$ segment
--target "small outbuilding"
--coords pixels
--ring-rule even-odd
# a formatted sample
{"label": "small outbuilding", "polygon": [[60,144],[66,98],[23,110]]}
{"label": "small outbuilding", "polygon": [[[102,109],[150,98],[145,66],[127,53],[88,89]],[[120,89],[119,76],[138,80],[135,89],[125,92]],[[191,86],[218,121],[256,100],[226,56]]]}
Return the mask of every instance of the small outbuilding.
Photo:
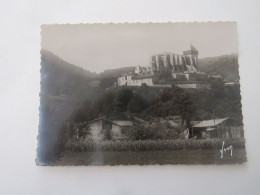
{"label": "small outbuilding", "polygon": [[[94,120],[86,122],[79,124],[76,125],[76,133],[79,134],[81,133],[78,132],[83,132],[81,134],[85,135],[85,138],[89,138],[89,137],[94,141],[100,141],[108,139],[119,139],[124,137],[122,133],[122,127],[129,127],[133,125],[134,124],[130,121],[111,121],[102,117],[100,118],[94,119]],[[79,137],[78,134],[77,137]]]}
{"label": "small outbuilding", "polygon": [[191,128],[189,133],[191,138],[193,137],[200,138],[240,138],[244,136],[242,126],[234,126],[232,120],[228,118],[218,118],[220,119],[215,119],[205,120],[198,123]]}

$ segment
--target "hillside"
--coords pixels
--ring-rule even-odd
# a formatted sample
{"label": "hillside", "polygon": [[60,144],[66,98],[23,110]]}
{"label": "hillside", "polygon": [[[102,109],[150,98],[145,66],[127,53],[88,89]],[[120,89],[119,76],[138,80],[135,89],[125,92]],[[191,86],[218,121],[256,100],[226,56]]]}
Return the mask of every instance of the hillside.
{"label": "hillside", "polygon": [[134,71],[136,67],[134,66],[129,66],[131,67],[126,67],[114,69],[105,70],[105,71],[99,74],[99,77],[102,78],[116,78],[123,74],[129,73],[130,72],[134,72]]}
{"label": "hillside", "polygon": [[226,55],[215,57],[211,57],[199,59],[199,70],[202,72],[204,72],[210,75],[220,75],[226,80],[232,81],[239,80],[239,76],[238,67],[239,67],[238,62],[238,55],[234,54],[230,54],[232,55]]}
{"label": "hillside", "polygon": [[41,92],[45,95],[51,95],[60,96],[62,95],[78,97],[79,95],[78,87],[80,83],[81,84],[87,87],[90,80],[97,77],[97,73],[92,73],[80,67],[68,63],[52,53],[46,50],[41,50],[41,75],[42,79],[41,88]]}
{"label": "hillside", "polygon": [[160,88],[148,87],[147,85],[143,85],[140,87],[133,87],[125,86],[114,88],[110,88],[98,94],[94,100],[84,102],[84,105],[74,112],[69,118],[70,123],[79,123],[92,120],[96,118],[104,116],[110,120],[126,120],[132,117],[139,117],[148,121],[152,118],[172,116],[177,115],[181,116],[182,120],[188,123],[192,120],[197,121],[214,118],[212,117],[221,118],[231,117],[240,125],[242,120],[241,107],[241,98],[239,85],[229,86],[225,86],[223,81],[219,80],[213,80],[211,83],[211,89],[205,89],[189,90],[176,87],[168,88]]}
{"label": "hillside", "polygon": [[37,163],[44,165],[52,161],[63,146],[62,139],[57,139],[60,135],[60,131],[67,117],[76,109],[80,106],[82,102],[89,98],[90,100],[95,92],[90,86],[91,79],[95,78],[97,75],[74,65],[68,63],[46,50],[41,50],[41,81],[40,104],[40,119],[38,139],[38,144]]}
{"label": "hillside", "polygon": [[129,67],[112,70],[107,70],[99,75],[86,70],[82,68],[69,63],[63,60],[49,51],[42,49],[41,52],[41,81],[40,104],[40,120],[38,140],[38,150],[37,163],[42,164],[47,164],[55,158],[60,151],[62,151],[63,141],[62,136],[66,136],[60,132],[64,127],[66,119],[86,101],[90,101],[94,99],[107,87],[111,87],[116,80],[117,75],[120,74],[126,73],[133,70],[133,67]]}

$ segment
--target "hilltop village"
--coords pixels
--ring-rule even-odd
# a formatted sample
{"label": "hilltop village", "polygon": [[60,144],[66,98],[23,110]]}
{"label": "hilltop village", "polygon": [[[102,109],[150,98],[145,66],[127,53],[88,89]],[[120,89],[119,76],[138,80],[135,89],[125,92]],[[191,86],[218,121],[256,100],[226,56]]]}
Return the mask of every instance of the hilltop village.
{"label": "hilltop village", "polygon": [[[199,52],[195,47],[191,45],[189,50],[183,52],[183,54],[165,53],[152,55],[150,59],[150,65],[145,67],[141,66],[133,67],[127,74],[123,73],[120,77],[114,77],[115,73],[111,74],[110,78],[97,79],[97,75],[91,73],[62,61],[58,58],[47,52],[43,52],[43,60],[45,69],[51,79],[44,83],[42,93],[51,106],[51,108],[45,109],[52,111],[58,102],[64,106],[64,115],[54,113],[55,118],[67,118],[66,123],[72,125],[69,129],[71,136],[80,138],[82,133],[89,135],[85,137],[96,141],[106,139],[135,139],[176,138],[182,137],[187,138],[201,138],[206,136],[202,132],[208,132],[207,137],[211,132],[210,138],[222,136],[227,137],[243,137],[241,125],[241,109],[239,90],[239,85],[227,85],[224,81],[221,76],[213,76],[199,71],[198,56]],[[229,134],[223,133],[213,127],[227,123]],[[164,135],[158,136],[158,129]],[[55,74],[58,71],[60,72],[60,77]],[[203,125],[195,126],[204,121]],[[78,78],[72,81],[68,78]],[[83,106],[77,109],[79,103]],[[113,88],[111,84],[116,80]],[[197,90],[184,90],[186,89],[199,89]],[[231,133],[232,128],[237,129]],[[211,133],[217,131],[218,134]],[[139,134],[144,132],[144,136]],[[235,122],[231,121],[235,118]],[[63,85],[60,84],[62,80]]]}
{"label": "hilltop village", "polygon": [[[234,125],[234,120],[225,114],[220,114],[218,119],[209,109],[210,117],[208,116],[202,120],[195,121],[196,114],[193,115],[195,107],[192,107],[192,99],[186,93],[184,89],[210,89],[210,81],[215,80],[224,82],[221,76],[211,76],[203,72],[199,72],[198,57],[199,51],[191,44],[189,49],[182,54],[168,53],[155,54],[150,57],[150,66],[137,66],[134,71],[119,76],[113,87],[106,88],[105,93],[96,101],[93,109],[97,113],[94,118],[92,112],[87,112],[90,120],[86,119],[81,121],[77,121],[72,129],[74,138],[79,139],[81,134],[85,135],[84,141],[91,140],[97,142],[105,140],[154,139],[175,139],[180,138],[184,139],[195,138],[218,138],[243,137],[243,128],[239,125]],[[133,87],[141,87],[140,89],[127,87]],[[171,100],[175,98],[180,98],[180,100]],[[178,88],[184,88],[179,91]],[[96,111],[99,106],[100,110]]]}
{"label": "hilltop village", "polygon": [[[79,123],[74,126],[74,135],[79,139],[80,131],[89,132],[85,139],[97,142],[109,139],[120,140],[137,139],[173,139],[180,138],[184,139],[195,138],[238,138],[243,137],[243,131],[241,126],[234,125],[233,119],[228,117],[224,118],[216,118],[213,114],[213,118],[207,118],[210,120],[191,121],[192,108],[190,111],[189,99],[186,103],[181,101],[177,103],[172,102],[168,107],[175,103],[177,107],[183,107],[183,109],[173,108],[169,109],[162,104],[156,108],[147,106],[149,98],[153,97],[151,92],[153,88],[160,97],[162,102],[167,102],[174,96],[183,96],[176,88],[197,89],[209,88],[210,79],[217,79],[224,80],[218,76],[211,76],[199,71],[198,60],[198,50],[192,45],[190,45],[190,50],[185,51],[181,54],[169,53],[155,54],[150,57],[150,66],[137,66],[134,71],[123,75],[119,76],[116,83],[114,83],[114,87],[118,87],[117,91],[110,91],[102,101],[106,101],[114,92],[115,98],[114,102],[106,109],[110,109],[109,113],[105,117],[101,115],[96,119]],[[137,89],[119,88],[125,86],[140,86],[140,90]],[[143,106],[145,115],[140,114]],[[116,109],[117,114],[112,114]],[[121,111],[124,117],[120,116]],[[125,107],[121,105],[126,103]],[[153,109],[158,111],[150,111]],[[121,100],[116,100],[121,97]],[[120,118],[125,120],[118,120]]]}
{"label": "hilltop village", "polygon": [[43,152],[54,157],[59,156],[66,146],[76,149],[81,149],[88,146],[92,148],[93,144],[107,144],[111,147],[114,143],[131,144],[139,143],[145,147],[148,142],[158,143],[168,139],[171,148],[173,143],[179,146],[175,140],[204,139],[243,139],[244,135],[242,120],[240,88],[239,84],[232,84],[239,81],[237,55],[230,55],[198,59],[198,50],[192,46],[189,51],[184,51],[182,55],[169,53],[152,55],[149,66],[126,67],[118,69],[105,71],[99,74],[92,73],[80,67],[70,64],[47,50],[42,50],[41,73],[42,77],[41,90],[41,114],[49,125],[40,132],[41,135],[57,135],[40,143],[50,149]]}
{"label": "hilltop village", "polygon": [[115,86],[140,86],[145,83],[147,86],[160,87],[171,87],[172,85],[183,88],[209,88],[208,80],[209,76],[204,73],[199,71],[198,61],[198,57],[199,51],[192,45],[190,45],[190,49],[186,51],[183,51],[183,54],[168,53],[155,54],[150,57],[150,66],[137,66],[134,72],[122,75],[117,79]]}

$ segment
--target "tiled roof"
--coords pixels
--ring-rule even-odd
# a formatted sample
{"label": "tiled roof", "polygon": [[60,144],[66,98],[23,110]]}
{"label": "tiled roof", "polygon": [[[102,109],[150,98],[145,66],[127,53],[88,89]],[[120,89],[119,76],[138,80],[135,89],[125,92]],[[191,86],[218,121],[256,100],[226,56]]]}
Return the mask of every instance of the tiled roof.
{"label": "tiled roof", "polygon": [[111,121],[106,119],[102,117],[98,118],[97,118],[93,120],[85,122],[78,124],[79,126],[84,125],[91,124],[89,123],[95,122],[101,120],[111,123],[112,123],[119,126],[131,126],[134,124],[130,121]]}
{"label": "tiled roof", "polygon": [[222,119],[217,119],[205,120],[201,122],[194,126],[196,128],[211,127],[217,126],[218,125],[227,120],[229,118],[220,118]]}
{"label": "tiled roof", "polygon": [[78,125],[85,125],[99,120],[106,120],[102,117],[98,117],[100,118],[97,118],[93,120],[81,123],[77,124]]}
{"label": "tiled roof", "polygon": [[133,122],[129,121],[110,121],[113,123],[120,126],[132,126],[133,124]]}

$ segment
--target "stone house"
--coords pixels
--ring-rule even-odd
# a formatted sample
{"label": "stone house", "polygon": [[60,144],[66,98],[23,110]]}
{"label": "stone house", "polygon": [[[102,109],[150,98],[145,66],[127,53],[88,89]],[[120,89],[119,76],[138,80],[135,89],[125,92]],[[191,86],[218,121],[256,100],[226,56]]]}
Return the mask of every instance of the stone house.
{"label": "stone house", "polygon": [[122,128],[125,127],[129,127],[133,125],[134,124],[130,121],[112,121],[105,119],[101,117],[101,118],[94,119],[94,120],[79,124],[76,125],[76,133],[78,138],[79,132],[83,132],[85,135],[84,139],[88,139],[91,138],[92,140],[97,142],[109,139],[120,139],[125,137],[122,133]]}

